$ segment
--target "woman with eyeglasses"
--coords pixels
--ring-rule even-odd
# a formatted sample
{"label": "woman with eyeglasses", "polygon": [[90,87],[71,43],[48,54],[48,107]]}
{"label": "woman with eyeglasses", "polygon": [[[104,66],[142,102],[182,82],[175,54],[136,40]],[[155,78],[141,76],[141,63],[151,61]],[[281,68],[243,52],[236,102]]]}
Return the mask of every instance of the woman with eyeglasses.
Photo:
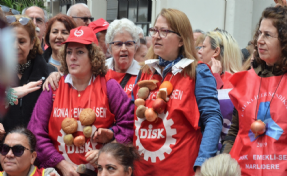
{"label": "woman with eyeglasses", "polygon": [[33,165],[35,160],[37,156],[36,147],[36,139],[33,133],[27,129],[23,127],[17,127],[8,132],[3,141],[0,145],[1,167],[2,165],[3,170],[0,174],[0,176],[6,176],[10,175],[17,176],[58,176],[57,171],[53,168],[45,168],[47,169],[42,168],[40,169]]}
{"label": "woman with eyeglasses", "polygon": [[46,61],[47,62],[54,66],[59,70],[61,65],[59,56],[58,55],[61,48],[63,42],[66,41],[69,36],[70,32],[71,29],[76,28],[76,25],[72,18],[66,15],[62,14],[59,14],[54,17],[48,21],[46,33],[45,38],[45,43],[46,43],[48,47],[44,52],[43,56]]}
{"label": "woman with eyeglasses", "polygon": [[202,163],[207,159],[215,155],[217,151],[217,146],[222,126],[222,118],[217,97],[216,82],[212,74],[207,65],[198,63],[197,54],[194,45],[192,28],[189,20],[184,12],[174,9],[162,9],[155,22],[154,27],[150,28],[150,34],[152,37],[152,45],[146,56],[149,60],[146,60],[137,80],[133,91],[133,95],[137,101],[142,95],[143,90],[149,90],[149,95],[145,100],[144,104],[135,108],[135,121],[134,144],[138,149],[142,156],[141,160],[135,163],[135,175],[168,175],[172,176],[177,175],[199,175]]}
{"label": "woman with eyeglasses", "polygon": [[64,49],[60,52],[61,62],[61,70],[64,74],[59,81],[59,88],[55,91],[43,91],[36,105],[29,124],[28,128],[36,135],[38,147],[37,151],[39,156],[38,160],[41,167],[55,167],[61,171],[64,176],[78,176],[75,170],[78,164],[85,164],[87,168],[94,171],[96,166],[98,151],[104,144],[114,141],[121,143],[128,143],[132,141],[133,129],[133,112],[134,106],[126,94],[115,80],[104,78],[108,68],[105,65],[105,55],[99,47],[95,45],[96,37],[92,29],[85,26],[81,26],[70,31],[70,35],[64,43]]}
{"label": "woman with eyeglasses", "polygon": [[231,77],[230,81],[234,86],[229,95],[234,105],[234,110],[231,127],[224,142],[224,153],[229,153],[231,157],[237,160],[241,168],[242,176],[249,176],[253,175],[262,176],[267,176],[271,175],[282,176],[287,174],[287,161],[286,150],[287,146],[286,139],[287,121],[286,117],[287,111],[286,104],[287,90],[286,92],[287,74],[287,63],[286,59],[287,55],[287,15],[287,7],[278,6],[267,8],[263,11],[255,34],[253,38],[253,42],[255,49],[254,55],[253,68],[247,71],[239,72],[235,74]]}
{"label": "woman with eyeglasses", "polygon": [[[1,119],[2,122],[6,131],[8,131],[17,126],[22,126],[26,127],[29,123],[32,112],[36,102],[41,92],[40,86],[41,88],[42,83],[49,74],[49,65],[45,61],[42,56],[42,51],[39,40],[37,37],[34,25],[30,18],[20,15],[14,16],[6,16],[6,19],[12,29],[15,33],[16,40],[15,41],[15,48],[17,51],[17,63],[18,61],[17,70],[17,75],[14,76],[18,78],[15,86],[26,87],[24,86],[30,87],[32,83],[34,88],[32,92],[25,96],[17,95],[19,96],[17,105],[11,105],[3,119]],[[17,91],[22,91],[20,90],[14,90]]]}

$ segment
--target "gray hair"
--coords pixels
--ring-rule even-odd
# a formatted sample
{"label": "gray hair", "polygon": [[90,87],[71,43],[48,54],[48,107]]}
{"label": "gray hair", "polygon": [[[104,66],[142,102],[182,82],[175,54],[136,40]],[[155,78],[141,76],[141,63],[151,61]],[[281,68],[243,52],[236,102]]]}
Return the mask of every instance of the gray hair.
{"label": "gray hair", "polygon": [[105,39],[106,43],[108,44],[112,42],[113,42],[114,36],[118,33],[128,32],[132,37],[135,42],[136,42],[136,46],[140,45],[139,44],[139,36],[137,31],[137,27],[133,22],[126,18],[123,18],[119,20],[117,19],[115,20],[111,23],[110,24],[107,30],[106,36]]}
{"label": "gray hair", "polygon": [[44,20],[46,23],[49,19],[49,17],[47,16],[49,16],[47,11],[44,9],[40,7],[36,6],[31,6],[29,7],[26,7],[26,8],[22,10],[22,15],[25,15],[26,10],[27,10],[31,7],[36,7],[37,7],[43,10],[44,14]]}
{"label": "gray hair", "polygon": [[79,5],[83,5],[83,6],[88,8],[88,6],[84,3],[77,3],[71,6],[70,7],[67,12],[67,15],[70,16],[71,15],[71,11],[73,10],[71,10],[74,6]]}
{"label": "gray hair", "polygon": [[138,35],[142,34],[144,38],[144,35],[145,37],[143,29],[141,27],[137,26],[137,29]]}
{"label": "gray hair", "polygon": [[202,30],[200,29],[197,29],[193,30],[193,33],[199,33],[204,34],[206,33]]}

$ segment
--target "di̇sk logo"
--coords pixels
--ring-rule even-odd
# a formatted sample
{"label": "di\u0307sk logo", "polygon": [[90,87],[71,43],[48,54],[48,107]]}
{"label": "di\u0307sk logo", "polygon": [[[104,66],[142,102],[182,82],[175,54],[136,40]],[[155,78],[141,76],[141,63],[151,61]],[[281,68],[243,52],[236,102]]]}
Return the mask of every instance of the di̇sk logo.
{"label": "di\u0307sk logo", "polygon": [[[277,124],[275,122],[271,117],[270,110],[270,102],[261,102],[259,108],[257,116],[257,119],[263,121],[266,125],[266,133],[262,135],[266,135],[275,139],[276,140],[278,140],[281,136],[283,132],[283,129]],[[250,129],[248,134],[251,141],[252,142],[256,139],[254,135]]]}
{"label": "di\u0307sk logo", "polygon": [[83,30],[75,30],[74,35],[77,37],[79,37],[83,35],[84,34]]}
{"label": "di\u0307sk logo", "polygon": [[144,160],[149,161],[149,157],[150,158],[152,163],[156,163],[158,157],[160,161],[161,161],[165,159],[165,157],[164,153],[170,154],[172,151],[170,144],[171,146],[171,144],[175,145],[176,141],[177,140],[171,136],[175,135],[177,133],[176,129],[172,129],[171,127],[174,123],[172,119],[167,120],[168,115],[168,111],[165,115],[164,113],[158,115],[158,120],[155,124],[155,122],[149,122],[144,119],[139,118],[135,121],[136,129],[135,133],[137,137],[136,144],[139,148],[139,152],[144,155]]}
{"label": "di\u0307sk logo", "polygon": [[[83,163],[78,163],[74,160],[77,159],[78,159],[78,154],[81,154],[86,153],[89,151],[97,149],[97,147],[96,149],[97,143],[94,143],[90,141],[86,141],[85,145],[81,147],[77,147],[73,145],[68,146],[65,144],[63,139],[66,134],[62,129],[60,130],[61,136],[58,136],[57,141],[61,144],[58,146],[59,150],[64,154],[62,154],[66,161],[73,163],[76,165],[82,164]],[[81,125],[80,121],[77,121],[78,125],[77,131],[76,133],[82,134],[84,128],[85,127]],[[95,170],[95,169],[90,163],[86,163],[88,164],[85,164],[87,168],[91,170]],[[92,132],[91,136],[97,130],[96,126],[92,125]]]}

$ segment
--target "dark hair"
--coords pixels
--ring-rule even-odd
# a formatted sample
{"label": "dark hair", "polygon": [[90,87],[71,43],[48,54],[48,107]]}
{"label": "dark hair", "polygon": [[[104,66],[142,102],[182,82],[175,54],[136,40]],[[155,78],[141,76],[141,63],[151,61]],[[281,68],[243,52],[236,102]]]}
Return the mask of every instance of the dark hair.
{"label": "dark hair", "polygon": [[260,29],[261,21],[264,19],[271,19],[273,23],[273,26],[277,29],[278,35],[278,39],[280,43],[282,55],[284,57],[281,62],[282,63],[276,64],[276,68],[282,70],[280,71],[286,72],[287,70],[287,20],[287,7],[283,6],[276,6],[274,7],[269,7],[264,10],[257,26],[257,28],[255,34],[253,38],[254,50],[255,48],[254,57],[254,66],[256,66],[260,65],[265,66],[265,61],[261,60],[259,56],[257,43],[257,39],[259,35],[258,33],[259,27]]}
{"label": "dark hair", "polygon": [[99,41],[100,40],[100,36],[105,34],[107,31],[108,30],[104,30],[102,31],[98,31],[100,32],[96,33],[97,40]]}
{"label": "dark hair", "polygon": [[139,160],[140,156],[137,150],[133,145],[129,146],[119,143],[109,143],[105,145],[100,149],[98,157],[99,156],[100,158],[101,153],[108,153],[112,155],[123,167],[124,165],[124,171],[127,172],[129,167],[131,167],[133,171],[134,169],[134,161],[135,161]]}
{"label": "dark hair", "polygon": [[146,45],[146,40],[142,38],[140,38],[140,44],[142,44]]}
{"label": "dark hair", "polygon": [[26,136],[29,142],[31,152],[37,151],[36,150],[36,138],[34,134],[29,130],[27,128],[21,127],[18,127],[14,128],[7,133],[4,138],[3,141],[4,142],[6,138],[9,134],[15,133],[22,134]]}
{"label": "dark hair", "polygon": [[70,32],[70,30],[77,27],[73,19],[70,17],[66,15],[63,14],[59,14],[55,16],[48,21],[47,28],[45,36],[45,43],[49,46],[50,46],[49,39],[50,34],[52,25],[57,21],[58,21],[64,24],[65,28]]}

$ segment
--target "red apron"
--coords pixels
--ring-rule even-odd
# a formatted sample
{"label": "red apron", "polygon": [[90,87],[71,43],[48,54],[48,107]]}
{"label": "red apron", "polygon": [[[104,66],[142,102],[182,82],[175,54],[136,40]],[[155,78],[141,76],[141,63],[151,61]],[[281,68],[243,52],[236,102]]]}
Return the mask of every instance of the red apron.
{"label": "red apron", "polygon": [[230,82],[229,79],[231,78],[232,74],[226,71],[227,72],[224,72],[221,76],[221,78],[224,84],[222,88],[223,89],[228,89],[233,88],[233,86]]}
{"label": "red apron", "polygon": [[52,111],[49,122],[49,136],[56,149],[64,156],[65,160],[73,163],[77,165],[82,164],[86,164],[89,169],[93,169],[95,168],[86,162],[85,155],[88,151],[101,148],[102,144],[91,142],[90,138],[86,138],[85,146],[77,147],[73,145],[67,147],[63,141],[65,133],[61,128],[61,123],[65,118],[72,117],[78,120],[78,130],[74,136],[83,135],[83,130],[84,126],[82,126],[79,120],[79,115],[81,111],[85,108],[90,108],[94,110],[96,114],[96,120],[92,127],[92,135],[99,128],[107,128],[111,127],[114,121],[114,115],[110,112],[108,99],[106,93],[106,81],[104,77],[97,76],[85,90],[80,92],[81,97],[78,97],[78,91],[72,88],[70,84],[64,82],[64,77],[60,78],[59,87],[53,94],[55,97]]}
{"label": "red apron", "polygon": [[[263,78],[260,86],[261,77],[258,76],[253,69],[252,70],[236,73],[230,80],[234,87],[234,89],[228,94],[238,112],[239,122],[239,130],[234,144],[230,153],[233,158],[237,160],[241,168],[242,175],[263,176],[270,176],[268,175],[280,176],[287,175],[287,136],[285,132],[287,129],[287,120],[286,116],[287,112],[287,103],[286,99],[287,95],[286,84],[287,84],[286,73],[283,77],[279,86],[278,85],[282,76],[275,76]],[[267,128],[266,133],[256,138],[250,129],[252,122],[254,122],[256,117],[265,122]],[[275,95],[270,105],[273,94]],[[276,93],[274,93],[278,86]],[[259,91],[259,86],[260,88],[260,94]]]}
{"label": "red apron", "polygon": [[[135,122],[134,145],[138,148],[140,153],[143,157],[141,160],[135,163],[135,176],[154,175],[181,175],[185,176],[194,174],[193,166],[198,154],[202,136],[200,128],[198,125],[200,116],[195,95],[194,97],[195,85],[195,81],[186,76],[185,77],[179,73],[171,79],[174,89],[172,93],[169,97],[170,99],[167,103],[167,108],[165,112],[158,115],[159,117],[157,122],[149,122],[139,118],[135,114]],[[146,107],[151,108],[153,103],[156,98],[161,81],[165,81],[169,81],[172,75],[169,72],[164,80],[160,75],[153,75],[152,79],[159,80],[158,88],[150,92],[150,94],[146,101]],[[143,73],[140,80],[149,80],[152,75]],[[137,83],[134,88],[134,97],[137,97],[137,93],[139,89]],[[135,113],[137,108],[135,107]]]}
{"label": "red apron", "polygon": [[[110,69],[109,69],[106,75],[106,80],[113,79],[114,79],[120,84],[123,78],[125,77],[126,73],[121,73],[114,71]],[[132,75],[124,88],[124,90],[127,94],[129,98],[131,98],[131,94],[134,86],[135,81],[137,77],[137,75]]]}
{"label": "red apron", "polygon": [[[35,165],[34,170],[29,176],[44,176],[45,170],[44,168],[38,169]],[[3,176],[3,172],[4,172],[5,171],[0,172],[0,176]]]}

